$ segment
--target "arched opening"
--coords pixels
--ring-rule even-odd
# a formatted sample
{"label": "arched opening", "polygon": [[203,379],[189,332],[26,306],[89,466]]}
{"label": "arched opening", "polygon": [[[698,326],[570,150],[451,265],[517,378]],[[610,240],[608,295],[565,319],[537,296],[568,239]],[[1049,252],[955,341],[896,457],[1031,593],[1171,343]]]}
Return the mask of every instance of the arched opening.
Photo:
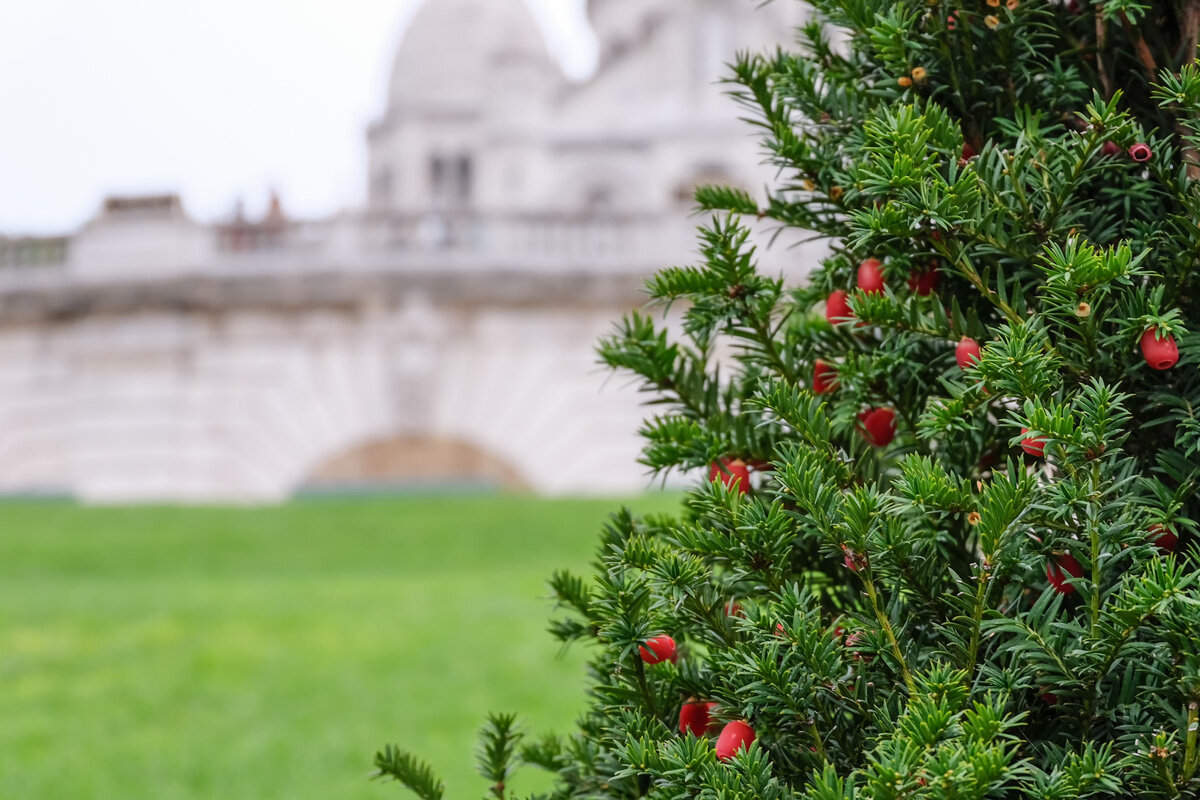
{"label": "arched opening", "polygon": [[515,469],[501,459],[469,443],[456,439],[416,436],[394,436],[362,442],[335,455],[318,465],[300,487],[300,493],[319,493],[435,489],[493,489],[522,490],[528,488]]}

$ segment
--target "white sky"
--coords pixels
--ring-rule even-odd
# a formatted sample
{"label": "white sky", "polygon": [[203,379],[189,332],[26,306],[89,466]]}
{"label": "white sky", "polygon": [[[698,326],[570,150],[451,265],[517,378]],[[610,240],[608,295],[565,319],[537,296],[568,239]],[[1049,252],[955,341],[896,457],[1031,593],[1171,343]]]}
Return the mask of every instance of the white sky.
{"label": "white sky", "polygon": [[[260,211],[272,186],[280,190],[287,211],[303,216],[321,215],[359,201],[364,191],[365,125],[381,111],[392,57],[404,26],[422,0],[0,0],[0,234],[69,232],[92,216],[104,194],[179,191],[190,213],[206,221],[227,215],[240,196],[251,214]],[[583,0],[527,0],[547,33],[549,46],[571,75],[582,76],[592,67],[595,45],[586,26]]]}

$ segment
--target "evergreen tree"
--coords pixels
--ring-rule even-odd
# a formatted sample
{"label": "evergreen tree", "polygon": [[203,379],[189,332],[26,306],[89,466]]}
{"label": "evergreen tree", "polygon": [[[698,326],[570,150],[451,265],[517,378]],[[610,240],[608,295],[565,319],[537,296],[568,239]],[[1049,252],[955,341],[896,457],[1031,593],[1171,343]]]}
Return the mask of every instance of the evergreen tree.
{"label": "evergreen tree", "polygon": [[[742,190],[706,186],[696,196],[708,215],[699,265],[664,269],[647,284],[653,302],[686,307],[678,341],[651,315],[631,313],[598,348],[605,364],[637,374],[658,413],[645,423],[644,463],[655,473],[682,471],[698,476],[678,517],[638,519],[621,512],[604,529],[592,578],[555,574],[552,589],[569,614],[552,625],[555,637],[592,649],[590,704],[575,733],[517,745],[511,717],[491,720],[480,759],[498,799],[517,760],[557,774],[553,798],[1043,798],[1200,796],[1200,610],[1195,539],[1200,477],[1200,279],[1200,69],[1196,64],[1200,0],[812,0],[815,16],[798,33],[797,53],[740,56],[733,68],[734,95],[750,110],[780,179],[764,207]],[[800,287],[758,273],[746,219],[812,231],[830,241],[830,254]],[[377,765],[428,800],[441,796],[437,784],[411,755],[387,749]]]}

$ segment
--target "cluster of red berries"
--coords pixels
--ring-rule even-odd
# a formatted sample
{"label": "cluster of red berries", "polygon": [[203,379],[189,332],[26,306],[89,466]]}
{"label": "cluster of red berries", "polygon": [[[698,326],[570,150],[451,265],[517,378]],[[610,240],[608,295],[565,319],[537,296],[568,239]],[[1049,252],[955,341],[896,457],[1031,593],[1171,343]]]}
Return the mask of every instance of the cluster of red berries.
{"label": "cluster of red berries", "polygon": [[[690,699],[682,705],[679,716],[679,726],[680,736],[690,732],[698,738],[714,730],[712,715],[717,706],[715,702],[702,702]],[[745,721],[732,721],[725,725],[720,732],[715,747],[717,757],[723,761],[731,760],[740,750],[748,749],[756,737],[754,729]],[[660,635],[647,640],[644,646],[639,648],[641,660],[649,664],[656,664],[669,660],[675,663],[678,658],[677,646],[673,638],[667,635]]]}
{"label": "cluster of red berries", "polygon": [[1101,157],[1114,157],[1126,152],[1131,160],[1137,163],[1144,163],[1150,160],[1153,154],[1151,147],[1147,144],[1138,142],[1132,145],[1126,150],[1124,150],[1114,142],[1106,141],[1101,145]]}
{"label": "cluster of red berries", "polygon": [[[716,755],[720,761],[729,761],[741,750],[748,750],[757,736],[754,730],[746,721],[736,720],[728,723],[720,730],[715,746]],[[679,722],[680,735],[685,735],[689,732],[698,738],[711,732],[716,728],[711,714],[718,704],[710,702],[689,701],[684,703],[680,711]]]}
{"label": "cluster of red berries", "polygon": [[[889,407],[878,407],[864,410],[858,414],[859,432],[868,443],[876,447],[883,447],[891,443],[896,434],[896,411]],[[867,294],[882,294],[887,286],[882,262],[874,257],[861,261],[857,274],[856,287]],[[826,300],[825,313],[827,320],[834,325],[856,318],[848,302],[848,291],[838,289],[832,292]],[[811,384],[812,391],[817,394],[827,394],[836,390],[838,384],[836,367],[820,358],[814,362],[814,372]],[[913,270],[910,274],[907,283],[909,289],[920,296],[928,296],[938,287],[940,277],[935,265],[921,271]]]}
{"label": "cluster of red berries", "polygon": [[[857,274],[856,287],[866,294],[883,294],[886,284],[882,262],[875,258],[867,258],[860,263]],[[845,290],[839,289],[831,292],[825,303],[825,318],[832,324],[838,324],[856,318],[848,302],[849,293]],[[923,270],[911,270],[906,284],[910,290],[921,296],[928,296],[936,289],[940,281],[940,277],[935,265]]]}
{"label": "cluster of red berries", "polygon": [[[858,414],[859,432],[871,446],[882,447],[890,443],[896,435],[896,411],[888,406],[863,410]],[[1167,370],[1179,361],[1179,350],[1174,337],[1167,333],[1160,339],[1156,330],[1152,328],[1143,333],[1140,344],[1145,360],[1155,370]],[[857,286],[866,293],[881,293],[885,286],[882,264],[878,259],[868,258],[859,265]],[[811,387],[815,394],[826,394],[835,391],[838,385],[836,367],[821,359],[816,359]],[[826,317],[831,323],[836,324],[855,317],[847,301],[848,293],[843,290],[834,290],[826,300]],[[963,335],[956,347],[956,364],[964,371],[974,367],[981,357],[981,344],[974,339]],[[929,272],[910,275],[909,286],[921,294],[932,292],[937,283],[937,270],[932,268]],[[1039,437],[1027,437],[1021,441],[1021,448],[1031,456],[1042,458],[1045,454],[1046,439]],[[1028,433],[1030,429],[1022,428],[1022,434]]]}

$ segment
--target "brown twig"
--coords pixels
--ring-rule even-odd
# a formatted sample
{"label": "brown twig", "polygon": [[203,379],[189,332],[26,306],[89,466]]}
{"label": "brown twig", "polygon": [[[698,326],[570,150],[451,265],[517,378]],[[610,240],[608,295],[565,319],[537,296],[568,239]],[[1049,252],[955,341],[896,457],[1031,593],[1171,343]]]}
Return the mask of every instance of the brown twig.
{"label": "brown twig", "polygon": [[1139,30],[1132,25],[1126,13],[1122,10],[1119,15],[1124,29],[1134,45],[1138,58],[1146,69],[1151,80],[1157,79],[1159,69],[1155,59]]}
{"label": "brown twig", "polygon": [[1187,44],[1183,52],[1183,63],[1189,63],[1196,58],[1197,45],[1200,40],[1200,0],[1184,0],[1180,22],[1181,26],[1181,38]]}
{"label": "brown twig", "polygon": [[1105,49],[1107,45],[1107,22],[1104,18],[1101,10],[1098,7],[1095,13],[1097,70],[1106,98],[1111,98],[1113,94],[1112,82],[1108,72],[1105,55]]}

